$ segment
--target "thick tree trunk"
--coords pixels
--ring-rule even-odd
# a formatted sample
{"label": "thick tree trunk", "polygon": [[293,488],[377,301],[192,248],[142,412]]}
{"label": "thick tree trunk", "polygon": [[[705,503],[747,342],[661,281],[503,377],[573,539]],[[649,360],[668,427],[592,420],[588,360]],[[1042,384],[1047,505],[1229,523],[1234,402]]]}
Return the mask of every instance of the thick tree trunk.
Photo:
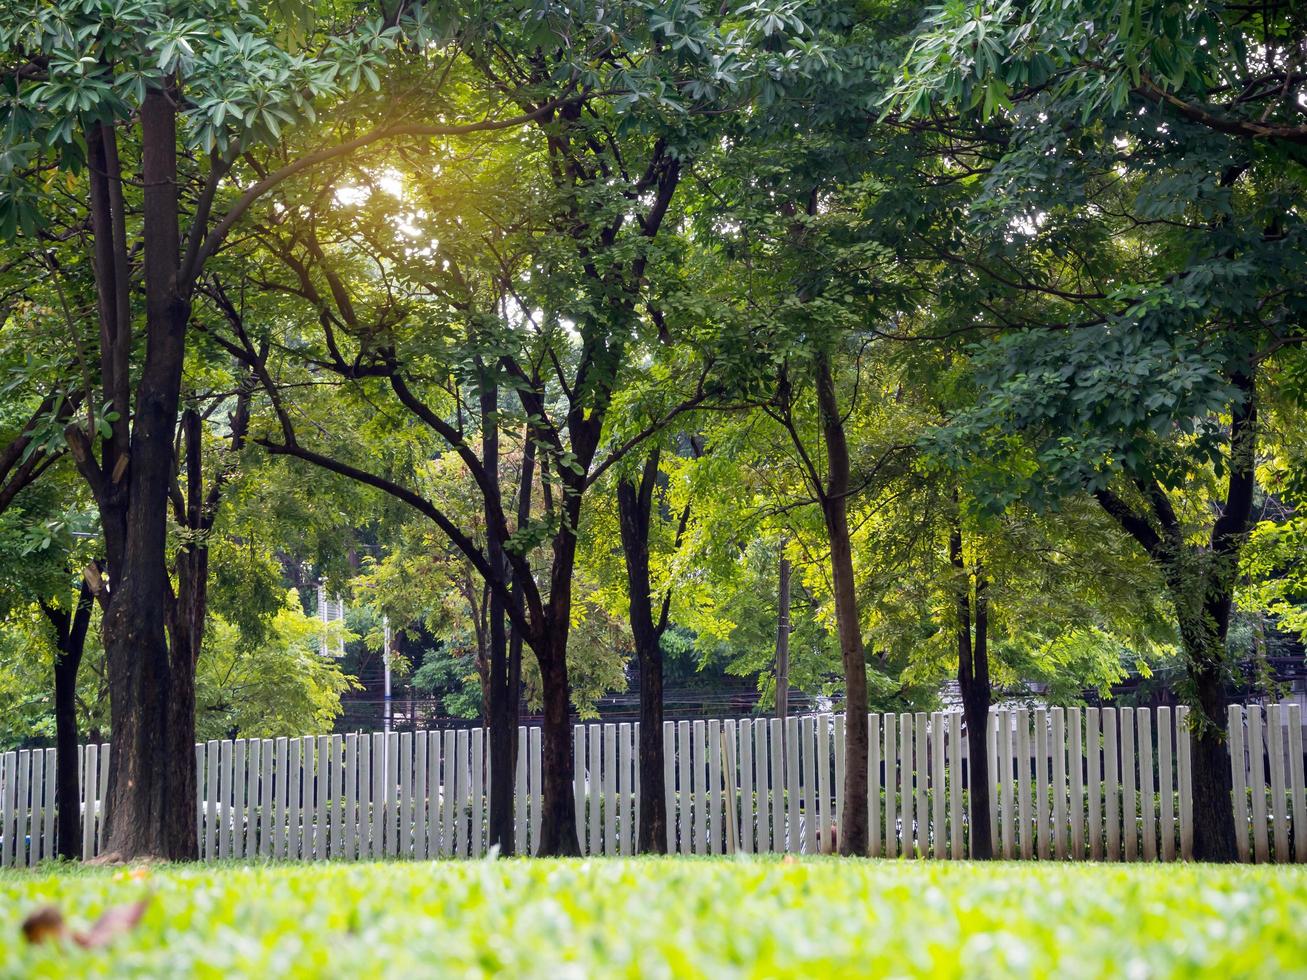
{"label": "thick tree trunk", "polygon": [[839,836],[839,851],[845,855],[866,855],[869,846],[867,761],[869,748],[867,719],[868,707],[865,654],[861,638],[847,511],[847,496],[850,489],[848,448],[828,357],[824,356],[818,362],[817,391],[827,452],[827,485],[822,497],[822,511],[830,545],[830,559],[837,625],[845,678],[845,714],[846,718],[844,804]]}
{"label": "thick tree trunk", "polygon": [[965,565],[960,524],[955,523],[949,539],[950,560],[957,576],[956,627],[959,666],[958,678],[967,730],[969,826],[970,857],[976,860],[987,860],[993,858],[993,843],[989,818],[989,788],[987,730],[992,696],[989,673],[987,645],[988,600],[986,580],[977,572],[975,584],[974,639],[972,634],[971,577]]}
{"label": "thick tree trunk", "polygon": [[[649,534],[652,515],[652,490],[658,467],[656,452],[646,462],[639,487],[628,478],[620,481],[617,488],[620,530],[627,573],[629,620],[638,662],[640,689],[639,783],[642,797],[648,801],[663,801],[665,789],[663,737],[663,667],[660,630],[653,620],[649,557]],[[641,808],[637,845],[639,853],[667,853],[668,847],[665,807],[659,805],[646,805]]]}
{"label": "thick tree trunk", "polygon": [[167,636],[167,612],[173,599],[166,562],[168,493],[173,471],[173,445],[179,401],[189,303],[178,289],[179,251],[175,103],[170,93],[150,88],[141,109],[145,286],[147,339],[145,363],[138,383],[127,480],[129,489],[125,547],[121,567],[110,568],[112,588],[104,629],[111,699],[111,759],[104,852],[107,857],[125,860],[152,856],[183,860],[196,857],[193,688],[176,675]]}
{"label": "thick tree trunk", "polygon": [[545,655],[539,658],[542,677],[543,711],[542,738],[542,801],[541,838],[536,852],[538,856],[562,857],[581,855],[575,813],[573,749],[570,716],[570,691],[567,675],[566,652],[566,630],[548,638]]}

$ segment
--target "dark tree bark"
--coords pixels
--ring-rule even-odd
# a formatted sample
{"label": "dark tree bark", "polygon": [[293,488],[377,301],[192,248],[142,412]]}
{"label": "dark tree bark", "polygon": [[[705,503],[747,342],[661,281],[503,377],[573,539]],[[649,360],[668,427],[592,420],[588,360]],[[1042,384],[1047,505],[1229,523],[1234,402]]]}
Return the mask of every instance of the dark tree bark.
{"label": "dark tree bark", "polygon": [[845,678],[845,756],[844,805],[839,837],[841,855],[866,855],[869,845],[867,764],[869,748],[866,667],[857,602],[846,501],[850,492],[850,464],[847,442],[828,356],[824,355],[818,360],[816,386],[827,457],[827,478],[820,496],[823,518],[830,545],[830,562],[838,632]]}
{"label": "dark tree bark", "polygon": [[655,623],[652,610],[652,591],[649,566],[649,535],[652,516],[652,496],[658,469],[658,455],[656,451],[646,459],[638,486],[629,478],[623,478],[617,485],[620,532],[627,575],[629,607],[628,617],[638,662],[640,693],[639,782],[642,797],[651,803],[641,808],[637,845],[638,853],[666,853],[668,848],[665,808],[655,803],[664,799],[665,788],[663,739],[663,668],[661,637],[666,624],[665,614],[659,623]]}
{"label": "dark tree bark", "polygon": [[776,716],[782,720],[788,717],[790,685],[789,680],[789,641],[791,630],[790,618],[791,614],[791,564],[784,552],[784,542],[782,542],[782,550],[778,565],[778,619],[775,658],[776,682]]}
{"label": "dark tree bark", "polygon": [[1143,512],[1108,488],[1094,491],[1099,504],[1144,550],[1162,572],[1177,618],[1190,689],[1185,700],[1195,709],[1192,747],[1194,858],[1201,861],[1232,862],[1238,859],[1231,767],[1225,728],[1228,670],[1226,644],[1241,551],[1250,526],[1255,485],[1257,414],[1255,379],[1250,369],[1233,372],[1228,380],[1239,393],[1231,414],[1227,492],[1205,548],[1187,541],[1179,519],[1164,488],[1154,481],[1138,478],[1135,483],[1147,509]]}
{"label": "dark tree bark", "polygon": [[970,855],[973,860],[988,860],[993,858],[993,843],[989,818],[989,791],[987,729],[992,696],[987,647],[988,602],[986,581],[978,567],[975,576],[974,636],[970,595],[972,575],[965,566],[960,519],[956,515],[949,539],[949,557],[956,575],[956,630],[958,654],[958,678],[967,730],[969,825]]}
{"label": "dark tree bark", "polygon": [[[53,626],[56,636],[56,656],[54,664],[56,768],[56,798],[60,807],[56,833],[56,855],[71,860],[81,856],[80,818],[71,811],[80,797],[80,790],[77,757],[78,738],[76,714],[77,676],[82,659],[94,601],[92,589],[84,578],[72,612],[41,602],[41,608]],[[67,809],[64,805],[65,801],[72,801]]]}

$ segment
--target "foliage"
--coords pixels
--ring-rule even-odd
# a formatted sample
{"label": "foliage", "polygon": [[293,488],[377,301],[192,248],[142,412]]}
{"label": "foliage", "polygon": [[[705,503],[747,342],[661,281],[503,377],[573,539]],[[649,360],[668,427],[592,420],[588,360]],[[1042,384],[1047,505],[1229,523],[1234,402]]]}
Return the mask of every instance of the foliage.
{"label": "foliage", "polygon": [[[1301,924],[1307,912],[1307,873],[1296,867],[914,863],[671,858],[638,860],[157,867],[138,873],[105,869],[0,872],[0,973],[15,976],[299,975],[408,976],[416,974],[552,976],[568,973],[615,976],[1041,976],[1092,977],[1132,973],[1155,976],[1295,974],[1307,953]],[[140,927],[106,950],[84,950],[68,945],[27,946],[17,935],[20,918],[38,905],[56,903],[76,923],[145,894],[152,898]]]}

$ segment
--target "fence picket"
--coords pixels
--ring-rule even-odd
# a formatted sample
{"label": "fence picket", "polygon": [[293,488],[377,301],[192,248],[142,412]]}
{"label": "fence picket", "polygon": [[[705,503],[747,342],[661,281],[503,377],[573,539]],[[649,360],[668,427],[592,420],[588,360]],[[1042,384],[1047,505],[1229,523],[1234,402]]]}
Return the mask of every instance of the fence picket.
{"label": "fence picket", "polygon": [[1185,860],[1191,860],[1193,855],[1192,793],[1191,742],[1188,721],[1189,708],[1181,705],[1176,711],[1177,753],[1177,778],[1179,789],[1180,857]]}
{"label": "fence picket", "polygon": [[[998,792],[999,782],[999,772],[998,735],[999,715],[990,712],[986,720],[986,744],[987,776],[989,783],[989,799],[988,816],[992,851],[997,855],[999,846],[999,796]],[[972,760],[968,759],[969,775]],[[978,817],[973,811],[972,818]],[[984,819],[983,813],[978,819]]]}
{"label": "fence picket", "polygon": [[1017,758],[1017,797],[1020,828],[1017,836],[1022,858],[1029,859],[1034,856],[1034,840],[1031,804],[1031,790],[1032,774],[1031,770],[1032,752],[1030,741],[1030,721],[1028,708],[1018,708],[1016,712]]}
{"label": "fence picket", "polygon": [[1156,835],[1156,819],[1153,772],[1153,753],[1150,712],[1148,708],[1139,708],[1136,712],[1138,728],[1138,756],[1141,838],[1143,859],[1147,861],[1155,861],[1157,856]]}
{"label": "fence picket", "polygon": [[[739,767],[740,807],[741,817],[738,824],[740,831],[739,845],[742,853],[750,853],[754,852],[755,828],[755,815],[753,769],[753,723],[748,719],[741,719],[738,724],[739,740]],[[764,849],[760,844],[765,832],[759,824],[757,828],[760,851]],[[764,797],[763,783],[760,778],[759,799]],[[728,807],[733,806],[733,801],[728,801]],[[760,721],[759,725],[766,724]]]}
{"label": "fence picket", "polygon": [[835,767],[834,778],[835,809],[834,822],[839,827],[843,827],[844,788],[846,776],[846,714],[837,714],[834,719],[833,741],[834,747],[834,763]]}
{"label": "fence picket", "polygon": [[246,791],[248,774],[247,751],[247,740],[239,739],[234,743],[232,780],[234,799],[231,820],[233,838],[232,843],[232,855],[242,858],[245,854],[245,841],[247,830]]}
{"label": "fence picket", "polygon": [[[527,853],[527,810],[528,790],[527,785],[528,763],[528,729],[524,726],[519,726],[517,733],[516,757],[514,779],[514,855],[522,855]],[[418,789],[420,803],[421,796]]]}
{"label": "fence picket", "polygon": [[943,713],[933,712],[930,721],[930,750],[931,772],[930,785],[932,797],[932,820],[931,837],[933,848],[933,855],[937,860],[946,857],[947,829],[945,810],[946,794],[945,777],[945,755],[946,751]]}
{"label": "fence picket", "polygon": [[1095,861],[1101,860],[1103,856],[1104,829],[1102,816],[1103,786],[1101,773],[1102,761],[1102,740],[1099,708],[1091,707],[1086,710],[1086,727],[1085,744],[1087,753],[1088,805],[1088,829],[1090,858]]}
{"label": "fence picket", "polygon": [[1054,853],[1057,859],[1062,860],[1067,858],[1067,822],[1066,801],[1067,797],[1066,746],[1066,722],[1064,710],[1058,706],[1051,710],[1052,787],[1053,791],[1052,808],[1052,829]]}
{"label": "fence picket", "polygon": [[899,752],[900,802],[899,809],[901,817],[900,847],[899,852],[903,857],[916,857],[916,823],[914,781],[914,729],[913,716],[908,713],[899,713]]}
{"label": "fence picket", "polygon": [[693,799],[693,833],[692,844],[693,852],[697,854],[707,853],[707,806],[706,725],[704,719],[695,719],[691,726],[692,738],[691,756]]}
{"label": "fence picket", "polygon": [[946,776],[949,800],[949,832],[950,856],[957,861],[964,857],[964,830],[962,814],[962,794],[963,778],[961,713],[953,712],[948,715],[947,757],[946,761],[947,771]]}
{"label": "fence picket", "polygon": [[1113,861],[1121,860],[1121,788],[1118,776],[1118,738],[1119,730],[1116,709],[1106,708],[1102,713],[1104,741],[1105,770],[1104,770],[1106,806],[1106,826],[1107,859]]}
{"label": "fence picket", "polygon": [[1254,854],[1257,863],[1266,863],[1269,859],[1263,725],[1263,714],[1260,706],[1251,705],[1245,708],[1247,723],[1246,737],[1248,750],[1248,785],[1251,797],[1253,830]]}
{"label": "fence picket", "polygon": [[784,850],[783,843],[785,839],[784,827],[785,819],[784,789],[783,726],[781,719],[771,719],[769,723],[770,735],[769,748],[771,783],[771,824],[770,849],[777,852]]}
{"label": "fence picket", "polygon": [[1228,729],[1234,801],[1234,811],[1236,842],[1240,860],[1246,862],[1249,856],[1248,796],[1247,789],[1247,766],[1245,756],[1245,736],[1243,720],[1243,711],[1238,705],[1230,705],[1228,709]]}
{"label": "fence picket", "polygon": [[875,714],[868,714],[867,720],[868,732],[868,761],[867,765],[869,846],[870,857],[879,857],[882,851],[880,811],[881,813],[881,748],[880,717]]}
{"label": "fence picket", "polygon": [[898,840],[898,786],[896,765],[898,756],[897,737],[898,720],[896,715],[889,713],[882,715],[883,727],[885,812],[885,841],[884,856],[889,857],[899,857]]}
{"label": "fence picket", "polygon": [[773,786],[771,782],[768,749],[768,734],[771,721],[764,719],[753,724],[754,753],[756,778],[755,785],[757,817],[756,824],[757,837],[756,842],[756,849],[759,854],[772,850],[773,835],[772,830],[772,821],[773,815],[771,805]]}
{"label": "fence picket", "polygon": [[664,722],[663,724],[665,823],[667,840],[666,847],[667,853],[677,853],[679,849],[677,826],[678,815],[677,796],[675,741],[676,728],[673,722]]}
{"label": "fence picket", "polygon": [[483,824],[485,801],[484,740],[484,729],[477,727],[469,732],[471,759],[469,804],[471,809],[471,825],[469,835],[469,856],[480,856],[484,854],[483,835]]}
{"label": "fence picket", "polygon": [[36,829],[33,836],[32,849],[37,861],[50,857],[50,847],[53,825],[50,820],[51,784],[54,777],[54,769],[50,768],[47,775],[46,761],[53,758],[53,749],[36,750],[33,757],[33,804]]}
{"label": "fence picket", "polygon": [[1290,766],[1290,790],[1292,801],[1292,824],[1294,843],[1294,859],[1300,863],[1307,863],[1307,788],[1304,784],[1304,755],[1302,709],[1298,703],[1290,703],[1287,707],[1288,733],[1288,747]]}
{"label": "fence picket", "polygon": [[612,855],[617,854],[616,835],[617,782],[616,755],[616,726],[611,723],[603,725],[603,776],[604,798],[603,831],[603,854]]}
{"label": "fence picket", "polygon": [[816,799],[816,755],[815,751],[816,731],[816,717],[799,717],[800,747],[799,752],[801,765],[802,847],[807,853],[812,854],[817,852],[818,821]]}
{"label": "fence picket", "polygon": [[830,850],[828,844],[831,824],[830,803],[831,799],[830,774],[830,734],[829,727],[831,716],[827,714],[818,714],[814,720],[816,737],[815,752],[817,804],[815,811],[816,851]]}
{"label": "fence picket", "polygon": [[915,848],[914,853],[917,858],[925,857],[929,854],[930,815],[928,811],[928,789],[929,771],[927,751],[927,715],[923,711],[914,714],[914,759],[915,795]]}
{"label": "fence picket", "polygon": [[1285,781],[1286,761],[1284,751],[1283,711],[1280,704],[1270,704],[1266,708],[1271,785],[1271,815],[1273,831],[1274,861],[1281,863],[1288,861],[1288,816],[1285,791]]}
{"label": "fence picket", "polygon": [[999,728],[997,734],[997,742],[1000,755],[1001,815],[1003,855],[1004,859],[1012,859],[1015,855],[1015,786],[1013,760],[1013,714],[1009,709],[998,713]]}
{"label": "fence picket", "polygon": [[797,717],[789,716],[784,721],[784,730],[782,749],[786,771],[785,787],[786,805],[786,849],[791,853],[798,853],[800,848],[799,803],[799,725]]}
{"label": "fence picket", "polygon": [[1162,861],[1173,861],[1175,856],[1175,809],[1172,742],[1172,712],[1168,706],[1159,706],[1157,712],[1158,760],[1158,790],[1160,806],[1160,847]]}
{"label": "fence picket", "polygon": [[16,795],[16,821],[14,837],[15,845],[14,866],[30,866],[31,861],[28,843],[29,831],[28,824],[30,809],[30,786],[31,750],[20,750],[17,759],[18,765]]}
{"label": "fence picket", "polygon": [[707,853],[716,854],[721,853],[721,835],[722,831],[721,814],[721,737],[720,720],[712,719],[707,722],[708,803],[707,824]]}
{"label": "fence picket", "polygon": [[1035,838],[1038,857],[1042,860],[1047,860],[1050,856],[1048,807],[1049,799],[1048,761],[1050,753],[1047,712],[1041,708],[1034,711],[1035,793],[1035,817],[1036,821]]}

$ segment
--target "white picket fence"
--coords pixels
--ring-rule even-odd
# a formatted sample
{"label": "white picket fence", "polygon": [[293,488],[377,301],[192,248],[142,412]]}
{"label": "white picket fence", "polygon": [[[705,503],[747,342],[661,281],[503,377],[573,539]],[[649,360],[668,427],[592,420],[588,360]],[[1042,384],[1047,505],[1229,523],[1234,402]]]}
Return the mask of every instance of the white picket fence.
{"label": "white picket fence", "polygon": [[[481,728],[425,732],[214,741],[197,745],[197,834],[203,859],[245,858],[323,859],[469,857],[487,852],[489,772],[487,739]],[[996,855],[1021,859],[1170,860],[1192,856],[1191,744],[1184,711],[1164,708],[994,710],[987,735],[990,764],[990,822]],[[668,850],[678,853],[817,852],[824,844],[822,829],[839,823],[844,804],[845,732],[843,715],[818,714],[778,719],[677,721],[663,725]],[[961,716],[955,713],[869,715],[870,847],[872,855],[964,858],[969,852],[965,778],[967,755]],[[1307,862],[1307,820],[1301,707],[1290,704],[1228,709],[1235,808],[1243,859]],[[594,855],[633,854],[641,804],[638,782],[638,724],[576,725],[574,799],[582,851]],[[0,760],[0,866],[31,865],[52,855],[56,818],[54,749],[6,752]],[[541,797],[540,729],[520,728],[514,799],[515,850],[532,854],[539,836]],[[93,857],[102,847],[109,746],[91,745],[79,750],[82,857]]]}

